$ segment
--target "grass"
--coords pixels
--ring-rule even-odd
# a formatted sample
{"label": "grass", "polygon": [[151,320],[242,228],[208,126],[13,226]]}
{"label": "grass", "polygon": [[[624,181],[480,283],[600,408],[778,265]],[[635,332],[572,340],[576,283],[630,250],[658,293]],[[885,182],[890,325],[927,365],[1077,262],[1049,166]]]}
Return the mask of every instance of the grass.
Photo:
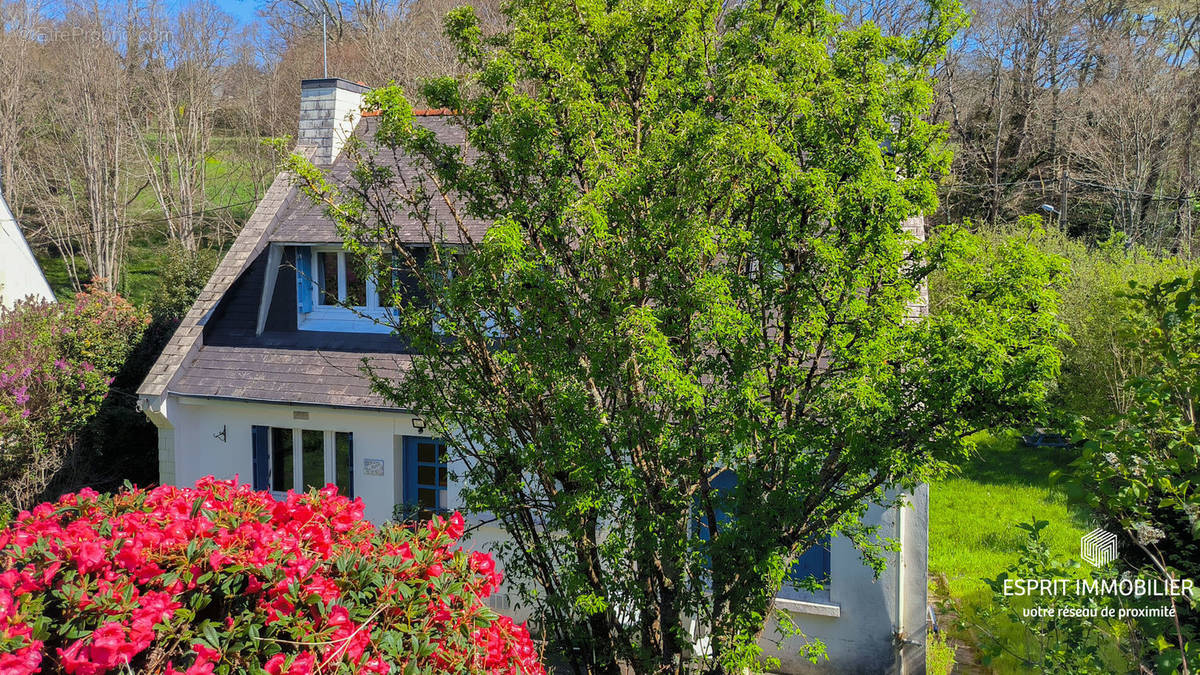
{"label": "grass", "polygon": [[[1090,529],[1087,513],[1068,504],[1064,495],[1050,484],[1049,477],[1053,470],[1063,468],[1076,457],[1071,449],[1039,449],[1023,447],[1016,433],[979,437],[977,453],[955,475],[930,485],[930,573],[935,595],[950,599],[958,615],[970,623],[975,617],[977,610],[992,603],[992,592],[983,579],[995,577],[1017,561],[1025,533],[1017,528],[1017,524],[1037,519],[1050,521],[1043,536],[1056,555],[1078,558],[1079,537]],[[1022,672],[1015,664],[995,663],[998,672]],[[969,644],[976,643],[973,634],[959,632],[955,637]]]}
{"label": "grass", "polygon": [[1063,469],[1075,456],[1073,450],[1060,448],[1040,449],[1022,447],[1016,433],[980,438],[977,454],[954,476],[930,485],[930,575],[942,578],[953,597],[962,597],[988,590],[983,578],[992,578],[1016,561],[1025,533],[1015,527],[1020,523],[1040,519],[1050,523],[1043,535],[1056,554],[1078,557],[1079,537],[1089,530],[1087,513],[1067,504],[1065,496],[1050,485],[1049,474],[1056,469]]}

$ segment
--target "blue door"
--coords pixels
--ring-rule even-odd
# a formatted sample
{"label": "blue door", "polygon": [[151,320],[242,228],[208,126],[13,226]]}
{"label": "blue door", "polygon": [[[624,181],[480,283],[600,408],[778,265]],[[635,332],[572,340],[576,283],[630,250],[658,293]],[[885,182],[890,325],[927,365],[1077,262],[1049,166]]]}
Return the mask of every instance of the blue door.
{"label": "blue door", "polygon": [[403,498],[407,512],[423,520],[430,518],[433,514],[445,512],[448,507],[447,499],[448,477],[447,450],[443,441],[421,437],[404,437]]}

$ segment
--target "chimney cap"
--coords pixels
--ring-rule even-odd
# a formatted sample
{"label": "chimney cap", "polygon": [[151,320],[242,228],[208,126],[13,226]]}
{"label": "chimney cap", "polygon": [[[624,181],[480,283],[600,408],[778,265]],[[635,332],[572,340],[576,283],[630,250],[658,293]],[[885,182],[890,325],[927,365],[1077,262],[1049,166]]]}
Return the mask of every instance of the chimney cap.
{"label": "chimney cap", "polygon": [[334,88],[338,88],[356,93],[367,93],[371,88],[362,84],[339,78],[333,78],[325,78],[305,79],[301,81],[301,89]]}

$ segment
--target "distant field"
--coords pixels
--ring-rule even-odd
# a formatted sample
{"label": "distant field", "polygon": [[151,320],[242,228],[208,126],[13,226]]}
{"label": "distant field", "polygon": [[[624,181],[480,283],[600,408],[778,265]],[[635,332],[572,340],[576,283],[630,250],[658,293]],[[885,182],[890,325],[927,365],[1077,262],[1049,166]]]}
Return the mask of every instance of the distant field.
{"label": "distant field", "polygon": [[[163,230],[161,209],[150,190],[144,190],[130,205],[128,213],[131,224],[144,223],[144,229],[139,226],[128,245],[123,278],[117,290],[136,305],[144,306],[159,286],[159,276],[165,254],[165,234]],[[210,208],[235,205],[227,209],[219,209],[220,218],[231,218],[238,227],[248,219],[256,205],[262,183],[253,179],[251,164],[243,155],[245,145],[229,137],[215,137],[214,142],[215,154],[206,161],[207,184],[206,191]],[[74,293],[64,258],[42,250],[38,255],[38,261],[52,289],[59,298],[69,297]],[[223,249],[232,243],[232,235],[226,234],[220,244]],[[86,278],[86,272],[80,259],[80,276]]]}

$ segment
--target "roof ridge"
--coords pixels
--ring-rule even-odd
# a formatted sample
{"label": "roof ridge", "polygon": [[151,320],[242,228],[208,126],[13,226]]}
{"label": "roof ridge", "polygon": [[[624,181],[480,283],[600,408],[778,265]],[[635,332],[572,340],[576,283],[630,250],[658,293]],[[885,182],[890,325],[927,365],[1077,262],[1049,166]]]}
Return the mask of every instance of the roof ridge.
{"label": "roof ridge", "polygon": [[[441,116],[458,115],[459,111],[454,110],[450,108],[442,107],[444,108],[427,108],[421,109],[415,108],[411,111],[414,116]],[[370,110],[361,112],[361,117],[378,117],[382,111],[378,110]]]}

